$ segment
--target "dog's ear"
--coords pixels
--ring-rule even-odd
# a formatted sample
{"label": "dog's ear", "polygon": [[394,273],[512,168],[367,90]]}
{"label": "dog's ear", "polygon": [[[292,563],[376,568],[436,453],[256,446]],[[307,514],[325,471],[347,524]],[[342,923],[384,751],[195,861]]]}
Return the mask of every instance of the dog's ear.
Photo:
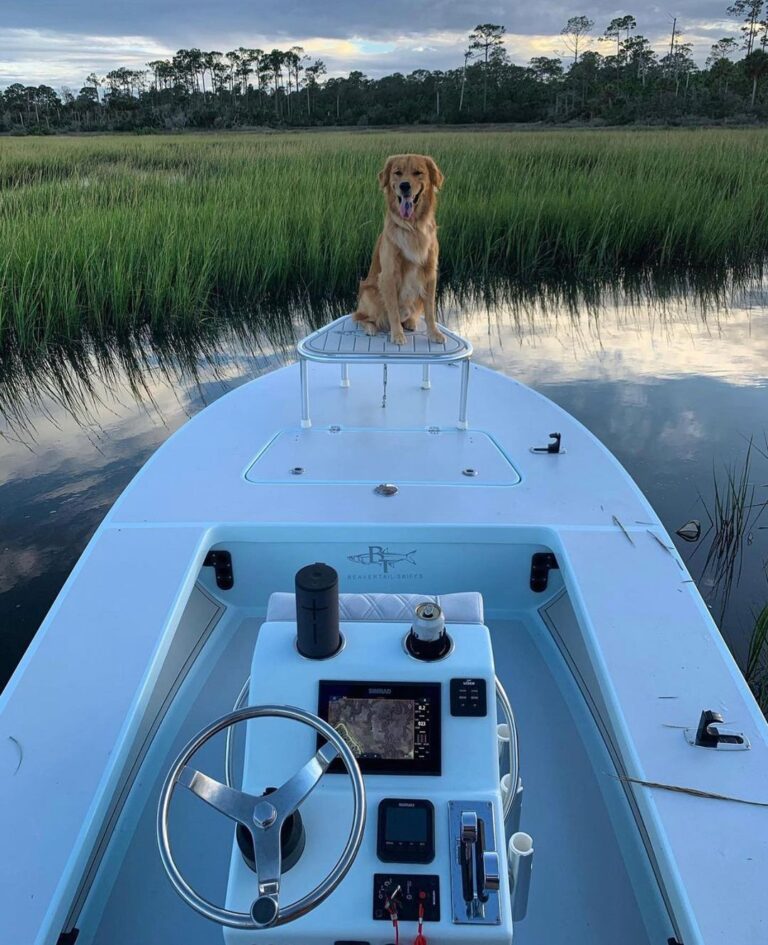
{"label": "dog's ear", "polygon": [[430,157],[425,158],[428,170],[430,181],[434,189],[440,190],[444,181],[444,176],[434,160]]}
{"label": "dog's ear", "polygon": [[388,185],[392,166],[395,159],[394,156],[390,156],[386,162],[383,169],[379,172],[378,177],[379,185],[382,190],[386,190]]}

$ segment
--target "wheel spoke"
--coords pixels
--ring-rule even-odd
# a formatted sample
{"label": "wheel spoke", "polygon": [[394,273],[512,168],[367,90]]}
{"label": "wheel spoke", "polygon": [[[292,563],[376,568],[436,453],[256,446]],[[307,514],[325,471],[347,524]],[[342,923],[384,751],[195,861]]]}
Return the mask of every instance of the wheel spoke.
{"label": "wheel spoke", "polygon": [[[293,921],[325,901],[348,873],[362,842],[366,817],[364,782],[354,754],[342,735],[325,721],[296,706],[270,705],[242,707],[212,723],[196,735],[182,750],[167,775],[158,802],[156,832],[162,862],[173,886],[185,902],[201,915],[226,927],[241,930],[263,929]],[[195,891],[180,871],[172,853],[169,826],[170,809],[175,787],[182,785],[215,809],[243,826],[252,838],[258,880],[257,893],[249,911],[241,912],[215,905]],[[308,725],[328,742],[298,772],[273,793],[256,796],[239,791],[208,776],[189,765],[189,761],[213,736],[239,722],[271,717],[294,720]],[[340,858],[328,874],[301,899],[280,907],[281,848],[280,841],[281,829],[286,820],[310,794],[337,755],[341,756],[351,781],[354,806],[351,830]]]}
{"label": "wheel spoke", "polygon": [[280,838],[283,820],[279,818],[272,825],[264,828],[251,828],[254,845],[255,860],[258,879],[258,896],[251,908],[251,915],[258,927],[267,927],[272,925],[279,912],[279,901],[281,866],[281,855]]}
{"label": "wheel spoke", "polygon": [[326,743],[299,771],[274,792],[269,795],[269,800],[279,813],[279,818],[283,820],[292,814],[309,795],[314,789],[329,766],[338,755],[338,751],[331,743]]}
{"label": "wheel spoke", "polygon": [[250,829],[253,827],[253,810],[259,799],[243,792],[237,791],[191,767],[185,765],[178,774],[177,782],[188,789],[215,809]]}

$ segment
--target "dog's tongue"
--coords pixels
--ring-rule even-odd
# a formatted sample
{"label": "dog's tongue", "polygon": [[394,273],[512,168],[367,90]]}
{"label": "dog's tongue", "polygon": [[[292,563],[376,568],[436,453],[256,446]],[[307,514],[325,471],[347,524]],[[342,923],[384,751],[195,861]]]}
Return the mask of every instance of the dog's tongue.
{"label": "dog's tongue", "polygon": [[403,197],[399,206],[399,212],[402,218],[409,219],[413,215],[414,205],[412,198],[408,197]]}

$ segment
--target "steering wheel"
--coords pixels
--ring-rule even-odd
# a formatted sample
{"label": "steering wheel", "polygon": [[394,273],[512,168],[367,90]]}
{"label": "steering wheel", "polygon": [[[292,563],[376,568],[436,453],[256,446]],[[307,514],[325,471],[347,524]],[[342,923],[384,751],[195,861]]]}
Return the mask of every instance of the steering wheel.
{"label": "steering wheel", "polygon": [[[169,770],[160,795],[157,819],[157,838],[162,862],[173,886],[186,903],[206,918],[232,928],[249,930],[262,929],[290,922],[314,909],[332,893],[346,875],[356,857],[362,841],[366,816],[365,788],[360,768],[350,748],[333,727],[315,715],[301,708],[284,705],[263,705],[240,709],[224,716],[199,732],[183,749]],[[258,893],[248,913],[233,911],[213,904],[196,892],[185,880],[174,860],[170,843],[168,825],[170,804],[177,784],[184,786],[221,813],[240,824],[250,833],[253,843],[258,876]],[[191,758],[217,733],[242,721],[266,717],[290,719],[308,725],[328,740],[306,764],[273,793],[259,797],[229,787],[187,765]],[[281,876],[281,830],[286,819],[295,812],[314,789],[330,764],[337,756],[341,757],[352,783],[353,795],[353,818],[347,842],[336,864],[323,880],[303,898],[282,907],[279,900]]]}

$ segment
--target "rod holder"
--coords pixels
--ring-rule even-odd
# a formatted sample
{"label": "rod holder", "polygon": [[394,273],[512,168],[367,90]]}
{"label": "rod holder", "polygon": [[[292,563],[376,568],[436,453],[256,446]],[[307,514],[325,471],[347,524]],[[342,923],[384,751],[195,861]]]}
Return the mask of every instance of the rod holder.
{"label": "rod holder", "polygon": [[512,917],[514,923],[523,920],[527,913],[528,902],[534,851],[533,840],[529,834],[522,832],[516,832],[511,836],[508,846],[508,864],[510,885],[512,900]]}
{"label": "rod holder", "polygon": [[[517,786],[510,806],[505,817],[505,835],[510,836],[518,832],[520,826],[523,795],[523,784],[521,779],[518,779]],[[500,791],[502,799],[502,809],[507,810],[507,799],[511,789],[511,774],[507,773],[502,776],[500,782]]]}
{"label": "rod holder", "polygon": [[510,732],[508,724],[504,723],[497,724],[497,743],[500,768],[502,767],[505,754],[508,759],[510,736]]}

